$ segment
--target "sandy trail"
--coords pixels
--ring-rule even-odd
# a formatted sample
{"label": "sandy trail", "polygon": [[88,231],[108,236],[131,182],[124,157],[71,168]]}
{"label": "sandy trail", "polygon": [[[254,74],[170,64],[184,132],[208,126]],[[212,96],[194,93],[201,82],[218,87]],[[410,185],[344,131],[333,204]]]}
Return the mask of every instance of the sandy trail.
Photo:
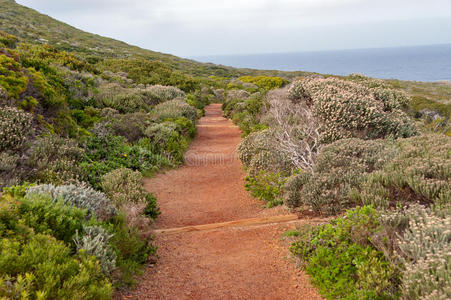
{"label": "sandy trail", "polygon": [[[229,227],[223,226],[209,230],[182,232],[174,234],[158,234],[155,241],[158,246],[159,259],[156,265],[147,269],[135,289],[122,297],[126,299],[321,299],[310,284],[306,275],[296,267],[294,263],[287,258],[288,252],[286,245],[281,241],[281,233],[303,221],[287,222]],[[146,180],[145,188],[156,196],[162,213],[155,224],[159,230],[187,226],[226,222],[252,218],[263,218],[290,214],[281,207],[267,209],[262,207],[262,203],[250,197],[243,187],[244,172],[235,151],[241,139],[239,129],[229,120],[223,119],[220,104],[212,104],[206,108],[206,115],[198,122],[198,134],[186,155],[186,162],[184,166]]]}

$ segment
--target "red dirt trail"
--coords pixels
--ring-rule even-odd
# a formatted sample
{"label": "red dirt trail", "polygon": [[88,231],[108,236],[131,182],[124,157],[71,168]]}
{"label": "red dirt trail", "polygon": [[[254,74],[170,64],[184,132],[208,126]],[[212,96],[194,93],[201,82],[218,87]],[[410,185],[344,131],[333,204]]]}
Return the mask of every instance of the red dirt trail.
{"label": "red dirt trail", "polygon": [[[123,299],[266,299],[321,299],[314,288],[310,285],[307,275],[298,269],[293,261],[289,259],[286,242],[282,241],[281,234],[302,221],[274,223],[261,225],[218,228],[210,230],[194,231],[171,234],[157,234],[155,240],[158,247],[159,260],[154,266],[147,268],[135,289],[123,295]],[[206,115],[198,122],[198,134],[187,152],[184,166],[145,180],[145,188],[156,196],[162,213],[155,224],[156,229],[164,229],[232,221],[251,218],[281,215],[289,215],[288,211],[281,207],[271,209],[263,208],[262,203],[252,198],[243,186],[244,173],[240,162],[236,157],[235,150],[240,141],[240,131],[231,121],[223,118],[220,104],[212,104],[206,108]]]}

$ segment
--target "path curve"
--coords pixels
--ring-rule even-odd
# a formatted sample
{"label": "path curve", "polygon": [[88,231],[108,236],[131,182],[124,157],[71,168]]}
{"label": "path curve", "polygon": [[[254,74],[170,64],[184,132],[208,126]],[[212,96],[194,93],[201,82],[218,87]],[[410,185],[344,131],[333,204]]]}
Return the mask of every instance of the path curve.
{"label": "path curve", "polygon": [[[127,299],[288,299],[321,299],[314,288],[309,284],[308,278],[288,257],[287,247],[281,240],[281,235],[285,230],[296,227],[293,222],[271,223],[266,222],[255,226],[199,226],[199,228],[211,227],[211,230],[191,231],[184,231],[174,234],[157,234],[155,241],[158,247],[159,258],[157,264],[147,269],[135,289],[122,298]],[[146,180],[144,186],[157,197],[162,213],[154,225],[163,233],[165,229],[217,223],[227,224],[244,219],[289,215],[289,212],[280,207],[269,209],[263,208],[262,203],[250,197],[243,187],[244,173],[235,152],[236,148],[240,141],[240,130],[229,120],[223,118],[220,104],[212,104],[206,108],[206,115],[198,122],[198,134],[187,152],[184,166]]]}

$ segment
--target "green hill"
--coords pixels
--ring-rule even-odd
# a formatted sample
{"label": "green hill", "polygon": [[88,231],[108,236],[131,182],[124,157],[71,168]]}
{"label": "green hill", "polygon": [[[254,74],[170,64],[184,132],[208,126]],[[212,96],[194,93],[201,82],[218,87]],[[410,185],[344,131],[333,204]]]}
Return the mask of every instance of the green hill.
{"label": "green hill", "polygon": [[213,75],[220,76],[235,76],[252,75],[258,73],[270,74],[275,76],[279,74],[290,77],[305,74],[301,72],[260,71],[247,69],[239,69],[207,63],[200,63],[193,60],[183,59],[173,55],[152,51],[128,44],[124,42],[83,31],[38,12],[30,8],[18,4],[12,0],[0,0],[0,30],[16,36],[23,42],[45,44],[49,44],[60,50],[64,50],[70,52],[74,52],[88,59],[93,57],[112,58],[142,58],[152,60],[158,60],[169,65],[175,69],[197,76]]}

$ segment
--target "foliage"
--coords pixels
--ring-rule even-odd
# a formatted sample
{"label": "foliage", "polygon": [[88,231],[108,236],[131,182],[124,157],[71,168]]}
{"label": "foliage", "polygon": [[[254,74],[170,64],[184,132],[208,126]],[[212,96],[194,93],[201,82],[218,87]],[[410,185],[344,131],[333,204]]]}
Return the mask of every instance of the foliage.
{"label": "foliage", "polygon": [[198,117],[196,109],[188,104],[182,100],[177,99],[169,101],[157,105],[152,112],[153,118],[157,121],[163,121],[170,118],[175,119],[182,117],[184,117],[191,121],[194,125],[196,122]]}
{"label": "foliage", "polygon": [[408,227],[405,231],[400,239],[398,244],[399,250],[396,254],[397,258],[401,261],[404,266],[402,274],[402,283],[401,288],[403,299],[435,299],[446,298],[451,295],[451,290],[449,286],[449,282],[451,274],[451,233],[449,229],[451,225],[451,217],[448,215],[444,217],[437,216],[430,210],[420,206],[412,206],[406,213],[409,217]]}
{"label": "foliage", "polygon": [[239,78],[239,80],[243,82],[252,83],[261,88],[265,89],[266,91],[282,87],[288,83],[288,81],[280,77],[257,76],[254,77],[250,76],[249,76],[244,76]]}
{"label": "foliage", "polygon": [[177,163],[183,161],[183,153],[187,148],[188,144],[186,139],[177,129],[177,124],[167,121],[168,122],[158,123],[148,127],[145,132],[146,136],[150,139],[153,151],[170,157],[173,162]]}
{"label": "foliage", "polygon": [[2,107],[0,111],[0,151],[20,151],[24,147],[25,143],[29,137],[33,134],[33,126],[32,128],[33,117],[31,114],[27,113],[15,108],[9,107]]}
{"label": "foliage", "polygon": [[348,211],[345,217],[333,220],[331,223],[305,229],[301,231],[299,240],[292,245],[290,251],[304,262],[306,271],[311,277],[312,282],[318,287],[321,294],[329,299],[363,299],[386,298],[397,298],[397,276],[395,267],[385,259],[384,254],[372,246],[369,237],[378,230],[379,224],[377,211],[370,207],[359,207],[353,210]]}
{"label": "foliage", "polygon": [[86,252],[87,254],[95,256],[99,261],[101,267],[104,273],[108,275],[116,268],[116,254],[108,242],[115,234],[109,234],[103,227],[99,226],[84,226],[83,229],[84,234],[81,237],[77,232],[74,238],[74,242],[78,251],[82,250]]}
{"label": "foliage", "polygon": [[369,88],[363,84],[332,78],[308,78],[294,83],[288,92],[293,102],[304,103],[310,107],[314,115],[322,122],[321,133],[323,142],[327,143],[344,138],[357,137],[365,139],[381,138],[386,136],[401,137],[409,137],[417,134],[417,130],[413,123],[401,109],[405,106],[408,101],[406,97],[401,93],[382,86]]}
{"label": "foliage", "polygon": [[178,98],[185,98],[185,93],[181,90],[172,86],[150,85],[140,92],[145,96],[145,100],[146,104],[154,106],[155,105]]}
{"label": "foliage", "polygon": [[283,187],[285,179],[281,177],[280,173],[268,173],[262,170],[260,173],[254,176],[247,176],[245,180],[246,180],[245,187],[247,191],[250,191],[252,196],[257,198],[266,202],[268,208],[282,204],[282,198]]}
{"label": "foliage", "polygon": [[119,205],[128,202],[139,202],[144,200],[146,194],[142,187],[143,181],[143,177],[140,172],[131,170],[126,168],[121,168],[112,171],[102,177],[102,185],[103,189],[108,197],[117,205]]}
{"label": "foliage", "polygon": [[82,208],[87,210],[87,217],[94,216],[102,220],[107,220],[117,214],[116,210],[106,195],[91,188],[87,187],[72,185],[55,186],[50,184],[46,184],[42,185],[29,187],[26,198],[29,198],[36,194],[41,195],[47,195],[51,197],[54,202],[63,201],[63,204]]}
{"label": "foliage", "polygon": [[53,236],[58,240],[64,241],[67,244],[73,244],[73,237],[77,231],[81,231],[85,218],[86,212],[83,210],[78,208],[65,205],[60,201],[56,202],[48,196],[38,195],[33,195],[29,197],[21,199],[18,208],[18,212],[20,216],[20,223],[26,225],[31,228],[37,233],[41,233]]}
{"label": "foliage", "polygon": [[62,184],[79,181],[83,181],[85,178],[85,174],[78,164],[83,157],[83,149],[79,147],[77,141],[60,137],[52,134],[51,136],[43,137],[36,141],[31,148],[29,157],[25,163],[27,169],[31,170],[27,175],[28,180],[35,180],[42,183]]}
{"label": "foliage", "polygon": [[28,84],[28,78],[25,74],[20,64],[13,57],[9,57],[2,53],[0,53],[0,85],[6,92],[9,97],[16,98],[25,91]]}
{"label": "foliage", "polygon": [[362,185],[361,192],[354,197],[359,201],[381,207],[395,206],[400,203],[418,202],[428,205],[434,204],[439,205],[450,203],[451,201],[449,192],[451,188],[449,181],[451,168],[450,153],[450,137],[436,134],[430,134],[397,141],[396,144],[397,155],[392,159],[385,162],[382,168],[371,173],[366,182]]}

